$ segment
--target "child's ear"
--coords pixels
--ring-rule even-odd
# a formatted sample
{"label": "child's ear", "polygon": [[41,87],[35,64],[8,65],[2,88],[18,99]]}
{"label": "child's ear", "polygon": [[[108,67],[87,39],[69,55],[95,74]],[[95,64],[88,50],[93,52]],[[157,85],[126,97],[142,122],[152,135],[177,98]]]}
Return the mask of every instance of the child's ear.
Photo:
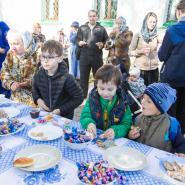
{"label": "child's ear", "polygon": [[61,57],[58,57],[58,63],[61,63],[63,60],[63,56],[59,56]]}

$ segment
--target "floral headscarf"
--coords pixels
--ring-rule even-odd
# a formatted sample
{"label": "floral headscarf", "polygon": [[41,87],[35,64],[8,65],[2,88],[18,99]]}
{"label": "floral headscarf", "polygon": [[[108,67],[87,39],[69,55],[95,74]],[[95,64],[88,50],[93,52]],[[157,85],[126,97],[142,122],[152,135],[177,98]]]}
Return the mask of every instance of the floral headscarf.
{"label": "floral headscarf", "polygon": [[145,42],[148,43],[155,37],[157,36],[157,22],[153,30],[151,31],[148,30],[147,21],[150,16],[152,16],[156,18],[157,21],[157,15],[155,13],[151,12],[149,12],[145,17],[143,21],[143,24],[141,30],[141,34]]}
{"label": "floral headscarf", "polygon": [[119,30],[121,33],[125,31],[127,27],[126,24],[126,19],[122,16],[120,16],[116,19],[120,19],[122,24],[121,25]]}

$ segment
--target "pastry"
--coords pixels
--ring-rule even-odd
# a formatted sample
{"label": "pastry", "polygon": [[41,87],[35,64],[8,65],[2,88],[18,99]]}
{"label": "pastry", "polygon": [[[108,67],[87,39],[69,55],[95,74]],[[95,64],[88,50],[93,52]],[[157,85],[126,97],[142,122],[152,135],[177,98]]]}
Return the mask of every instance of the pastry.
{"label": "pastry", "polygon": [[32,158],[26,157],[19,157],[21,158],[17,158],[13,163],[14,167],[28,167],[32,165],[33,165],[34,161]]}

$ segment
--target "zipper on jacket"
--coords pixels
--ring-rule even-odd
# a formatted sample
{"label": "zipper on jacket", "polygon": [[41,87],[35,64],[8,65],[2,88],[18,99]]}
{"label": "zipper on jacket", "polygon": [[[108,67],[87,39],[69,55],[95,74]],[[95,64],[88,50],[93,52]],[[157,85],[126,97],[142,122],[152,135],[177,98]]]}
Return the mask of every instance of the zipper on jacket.
{"label": "zipper on jacket", "polygon": [[52,102],[51,89],[51,78],[48,78],[49,84],[49,107],[51,111],[52,109]]}

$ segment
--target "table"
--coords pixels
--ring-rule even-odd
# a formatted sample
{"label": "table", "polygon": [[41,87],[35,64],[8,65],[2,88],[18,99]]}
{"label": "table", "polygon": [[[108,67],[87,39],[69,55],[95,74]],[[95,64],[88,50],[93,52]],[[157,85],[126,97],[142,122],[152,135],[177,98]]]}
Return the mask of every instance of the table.
{"label": "table", "polygon": [[[30,107],[22,104],[17,103],[7,99],[0,102],[0,108],[5,107],[15,107],[19,109],[21,113],[16,117],[26,123],[26,127],[20,132],[16,134],[10,136],[4,137],[0,137],[0,143],[4,149],[0,155],[0,185],[51,185],[80,185],[81,183],[77,176],[77,171],[76,162],[89,161],[97,161],[102,160],[102,155],[103,149],[99,148],[95,145],[92,144],[88,145],[87,149],[82,151],[75,151],[68,148],[63,141],[63,139],[61,138],[51,141],[36,141],[31,139],[27,136],[27,132],[33,127],[32,124],[35,121],[29,116]],[[119,146],[128,146],[136,149],[144,153],[147,158],[147,166],[144,170],[132,172],[119,172],[123,175],[126,176],[128,185],[155,185],[184,184],[172,179],[165,174],[161,169],[159,165],[159,160],[157,158],[162,158],[174,155],[127,139],[126,138],[116,139],[116,144]],[[13,167],[12,164],[13,159],[16,153],[25,148],[36,144],[44,144],[54,146],[58,148],[61,152],[63,156],[59,164],[52,168],[44,171],[38,172],[26,172]],[[78,127],[81,125],[77,122],[56,116],[60,127],[62,127],[65,123],[70,121],[70,124]]]}

